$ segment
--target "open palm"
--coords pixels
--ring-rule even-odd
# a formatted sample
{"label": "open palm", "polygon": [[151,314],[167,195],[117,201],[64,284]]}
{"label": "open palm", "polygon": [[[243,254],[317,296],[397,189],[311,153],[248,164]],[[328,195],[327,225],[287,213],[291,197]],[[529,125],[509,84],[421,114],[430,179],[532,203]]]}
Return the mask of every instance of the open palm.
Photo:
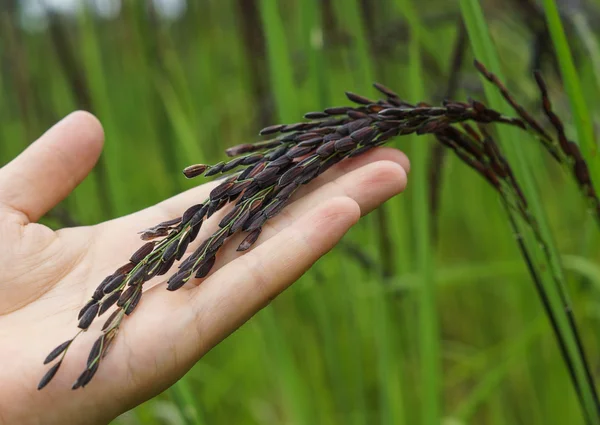
{"label": "open palm", "polygon": [[[41,360],[54,346],[72,337],[76,330],[77,313],[103,278],[122,265],[141,244],[137,232],[160,222],[180,216],[189,205],[204,201],[214,184],[205,184],[145,210],[94,226],[63,229],[56,232],[35,222],[70,193],[92,169],[102,150],[103,132],[98,120],[86,112],[75,112],[52,128],[15,160],[0,170],[0,424],[39,424],[106,423],[124,411],[159,393],[177,380],[201,357],[297,279],[321,256],[333,247],[357,219],[404,189],[409,165],[405,155],[395,150],[382,148],[336,166],[307,186],[283,212],[266,224],[258,242],[252,250],[241,256],[234,251],[240,241],[228,244],[221,250],[214,272],[199,285],[188,285],[175,292],[166,292],[164,283],[168,275],[150,281],[138,308],[124,323],[116,340],[91,384],[82,390],[71,391],[71,384],[84,368],[91,343],[98,337],[100,323],[96,323],[74,343],[53,382],[41,392],[35,389],[45,370]],[[218,216],[204,226],[197,240],[202,241],[218,224]]]}

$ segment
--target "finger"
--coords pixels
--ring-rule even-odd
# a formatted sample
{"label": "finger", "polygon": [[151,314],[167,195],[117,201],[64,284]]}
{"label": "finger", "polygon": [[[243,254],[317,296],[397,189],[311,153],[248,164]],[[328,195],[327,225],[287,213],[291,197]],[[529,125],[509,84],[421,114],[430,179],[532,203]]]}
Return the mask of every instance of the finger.
{"label": "finger", "polygon": [[0,203],[15,211],[24,215],[24,222],[35,222],[47,212],[61,201],[88,175],[99,158],[102,149],[104,137],[101,125],[94,116],[86,112],[78,111],[69,115],[50,129],[15,159],[0,170]]}

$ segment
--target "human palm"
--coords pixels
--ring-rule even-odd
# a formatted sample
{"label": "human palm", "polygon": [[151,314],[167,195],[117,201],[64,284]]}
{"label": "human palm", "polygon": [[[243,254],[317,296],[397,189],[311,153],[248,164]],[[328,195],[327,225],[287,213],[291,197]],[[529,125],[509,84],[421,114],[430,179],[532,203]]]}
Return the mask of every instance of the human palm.
{"label": "human palm", "polygon": [[[137,232],[161,222],[180,216],[188,206],[203,201],[215,184],[208,183],[137,213],[93,226],[63,229],[55,232],[36,222],[75,188],[92,169],[102,149],[103,135],[100,124],[91,114],[76,112],[57,124],[11,163],[0,169],[0,357],[0,424],[49,424],[106,423],[124,411],[159,393],[180,378],[196,361],[296,280],[321,256],[333,247],[358,218],[405,188],[408,160],[401,152],[382,148],[340,164],[309,184],[282,213],[267,223],[255,248],[241,256],[235,252],[236,242],[224,246],[211,275],[175,292],[166,292],[164,283],[169,275],[151,280],[136,311],[125,322],[90,386],[73,392],[70,386],[85,366],[89,349],[99,333],[99,323],[95,323],[74,342],[52,383],[42,391],[37,391],[37,384],[46,369],[42,364],[45,355],[54,347],[72,337],[76,331],[77,313],[101,281],[124,263],[141,244]],[[218,218],[209,220],[197,238],[201,242],[217,224]]]}

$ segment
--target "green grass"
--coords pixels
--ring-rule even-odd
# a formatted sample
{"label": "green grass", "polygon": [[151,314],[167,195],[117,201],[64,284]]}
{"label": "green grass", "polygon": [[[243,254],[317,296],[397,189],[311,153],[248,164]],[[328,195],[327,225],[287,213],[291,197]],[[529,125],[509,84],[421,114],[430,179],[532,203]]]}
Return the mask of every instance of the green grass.
{"label": "green grass", "polygon": [[[259,315],[208,354],[173,388],[114,421],[115,425],[164,424],[450,424],[585,424],[583,411],[593,418],[591,394],[563,306],[567,292],[594,372],[600,348],[596,330],[600,324],[600,277],[597,228],[584,226],[587,215],[577,187],[532,139],[506,129],[498,135],[526,193],[552,255],[545,257],[522,222],[517,225],[535,259],[534,266],[551,298],[551,308],[576,369],[576,381],[583,390],[583,410],[501,203],[489,186],[450,154],[444,165],[437,242],[431,243],[428,168],[432,138],[401,138],[393,144],[409,154],[412,164],[407,191],[361,221],[336,249]],[[90,224],[143,208],[190,186],[179,171],[187,164],[221,159],[223,148],[255,139],[263,120],[297,122],[304,112],[346,103],[344,90],[375,97],[371,82],[382,82],[410,101],[438,102],[445,91],[459,15],[467,22],[471,47],[460,79],[459,98],[478,97],[505,111],[505,105],[493,87],[482,88],[470,61],[474,55],[502,77],[523,103],[536,112],[539,104],[528,66],[531,50],[530,18],[512,3],[493,1],[483,15],[476,0],[418,2],[409,0],[389,2],[292,0],[256,0],[251,35],[266,37],[261,53],[240,24],[250,18],[239,0],[189,2],[186,14],[175,23],[149,17],[141,2],[123,2],[122,14],[115,21],[97,20],[89,12],[61,22],[92,108],[106,127],[106,145],[102,166],[62,205],[82,224]],[[82,104],[47,32],[23,32],[5,12],[0,12],[0,56],[13,66],[0,69],[0,165],[8,161],[56,120]],[[554,102],[567,123],[569,135],[580,143],[598,180],[593,123],[599,109],[597,35],[588,29],[561,24],[552,0],[544,0],[543,8],[559,59],[556,73],[550,60],[543,64]],[[372,265],[365,268],[353,253],[356,249]],[[592,26],[597,8],[593,4],[586,17]],[[563,77],[565,94],[557,77]]]}

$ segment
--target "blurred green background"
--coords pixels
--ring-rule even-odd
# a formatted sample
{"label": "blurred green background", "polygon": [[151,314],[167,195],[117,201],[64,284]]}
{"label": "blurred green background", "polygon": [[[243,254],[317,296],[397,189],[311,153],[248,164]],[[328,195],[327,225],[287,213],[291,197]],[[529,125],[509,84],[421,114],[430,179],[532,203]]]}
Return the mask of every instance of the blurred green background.
{"label": "blurred green background", "polygon": [[[450,154],[446,157],[431,138],[398,138],[393,145],[406,151],[414,162],[407,192],[366,218],[294,286],[204,358],[174,388],[116,419],[113,424],[528,424],[584,424],[571,381],[496,194],[481,179]],[[227,146],[257,140],[257,132],[267,124],[299,121],[304,112],[347,103],[345,89],[375,98],[372,81],[382,82],[410,101],[440,102],[445,96],[485,98],[472,63],[473,54],[462,24],[460,3],[446,0],[165,0],[160,1],[80,0],[3,0],[0,13],[0,165],[9,161],[53,123],[75,109],[89,109],[101,119],[106,133],[106,149],[96,171],[44,221],[52,227],[91,224],[146,207],[193,185],[180,174],[186,164],[220,161]],[[567,275],[575,312],[594,374],[599,374],[600,267],[597,263],[599,240],[576,187],[536,144],[524,138],[522,148],[539,189]],[[550,84],[552,95],[572,137],[576,137],[542,5],[531,0],[481,1],[510,88],[524,104],[539,112],[539,101],[530,70],[540,67]],[[557,1],[589,111],[597,126],[600,103],[600,51],[595,30],[600,24],[600,1]]]}

